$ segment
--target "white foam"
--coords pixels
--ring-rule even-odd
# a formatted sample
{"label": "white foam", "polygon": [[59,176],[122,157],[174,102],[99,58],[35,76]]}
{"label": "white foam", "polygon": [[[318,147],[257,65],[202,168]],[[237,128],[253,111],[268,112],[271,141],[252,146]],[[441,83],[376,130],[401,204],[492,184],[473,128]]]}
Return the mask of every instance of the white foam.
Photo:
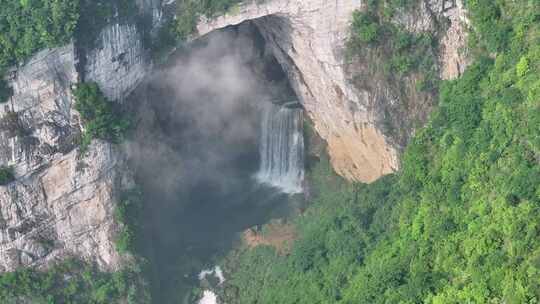
{"label": "white foam", "polygon": [[219,279],[219,285],[223,284],[225,282],[225,278],[222,269],[219,267],[221,266],[216,266],[212,269],[206,269],[201,271],[198,276],[199,280],[203,280],[208,276],[213,276]]}
{"label": "white foam", "polygon": [[217,299],[217,295],[211,291],[207,290],[204,290],[203,293],[203,297],[199,300],[198,304],[218,304]]}
{"label": "white foam", "polygon": [[221,270],[220,266],[216,266],[214,270],[215,270],[215,274],[218,279],[219,279],[219,283],[220,285],[224,283],[225,282],[225,278],[222,269]]}

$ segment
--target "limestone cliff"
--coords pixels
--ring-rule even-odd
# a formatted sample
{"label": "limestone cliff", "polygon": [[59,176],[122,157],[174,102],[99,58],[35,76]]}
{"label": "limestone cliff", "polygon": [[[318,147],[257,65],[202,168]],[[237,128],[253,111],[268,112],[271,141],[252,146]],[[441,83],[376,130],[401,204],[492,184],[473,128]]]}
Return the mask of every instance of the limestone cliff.
{"label": "limestone cliff", "polygon": [[[198,23],[198,34],[203,35],[213,30],[250,20],[258,26],[274,54],[287,73],[297,94],[300,98],[317,131],[328,143],[328,150],[333,165],[337,172],[349,179],[370,182],[385,174],[395,171],[399,166],[398,152],[402,146],[399,141],[384,134],[381,124],[382,109],[386,109],[387,105],[402,103],[401,97],[393,94],[385,84],[378,85],[376,90],[356,87],[353,83],[351,75],[345,60],[345,47],[353,12],[358,9],[363,9],[363,0],[339,0],[335,1],[313,0],[292,1],[288,0],[268,0],[266,1],[249,1],[229,14],[211,20],[203,19]],[[413,14],[399,16],[395,22],[401,23],[411,31],[423,31],[430,28],[441,19],[447,19],[449,24],[441,42],[440,70],[443,78],[454,78],[465,68],[466,60],[460,52],[465,40],[463,22],[465,18],[461,4],[454,1],[442,0],[426,0],[421,2],[421,9]],[[403,118],[406,123],[412,125],[415,119],[424,119],[432,106],[428,103],[419,105],[417,109],[409,109],[408,113],[424,113],[423,115]],[[366,70],[370,67],[366,64],[355,67],[361,70]]]}
{"label": "limestone cliff", "polygon": [[74,112],[70,86],[78,81],[78,75],[75,69],[75,57],[74,48],[71,44],[61,48],[43,51],[36,55],[24,66],[13,72],[12,84],[14,95],[9,102],[0,108],[2,123],[0,131],[0,163],[14,166],[17,180],[9,185],[0,187],[0,272],[13,270],[20,266],[45,265],[50,261],[72,255],[95,261],[104,268],[116,268],[120,259],[113,246],[115,226],[113,215],[115,190],[113,186],[121,180],[123,162],[120,156],[108,143],[94,143],[86,157],[80,160],[74,141],[80,132],[78,113]]}
{"label": "limestone cliff", "polygon": [[[121,266],[123,257],[118,254],[114,246],[118,225],[114,219],[114,208],[121,189],[132,186],[132,177],[127,167],[125,158],[118,147],[105,142],[94,141],[85,155],[81,156],[77,142],[82,128],[79,116],[75,109],[71,89],[80,80],[97,82],[109,99],[122,102],[142,80],[151,67],[151,62],[143,44],[141,31],[133,24],[113,21],[99,32],[94,47],[81,52],[77,39],[71,44],[51,50],[44,50],[35,55],[22,66],[11,69],[6,78],[15,92],[9,102],[0,105],[0,165],[14,166],[16,181],[0,188],[0,272],[10,271],[22,266],[46,267],[53,261],[73,256],[97,263],[104,270],[114,270]],[[152,16],[152,28],[160,23],[160,0],[141,0],[138,4],[142,13]]]}

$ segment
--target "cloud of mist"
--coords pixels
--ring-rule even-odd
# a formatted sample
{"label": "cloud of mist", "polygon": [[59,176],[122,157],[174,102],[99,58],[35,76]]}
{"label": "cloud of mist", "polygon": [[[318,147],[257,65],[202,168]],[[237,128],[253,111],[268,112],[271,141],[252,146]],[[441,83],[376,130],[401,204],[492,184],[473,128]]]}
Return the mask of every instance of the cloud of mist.
{"label": "cloud of mist", "polygon": [[138,125],[134,140],[127,144],[128,154],[138,173],[154,190],[173,197],[178,193],[201,184],[216,193],[225,193],[228,188],[237,187],[242,180],[236,177],[239,173],[238,166],[245,166],[248,171],[257,160],[256,146],[259,133],[259,108],[264,102],[275,98],[281,93],[280,84],[272,83],[265,79],[263,54],[249,30],[230,30],[214,33],[188,52],[178,55],[168,67],[156,72],[148,82],[147,88],[138,94],[141,102],[137,119]]}
{"label": "cloud of mist", "polygon": [[132,139],[125,144],[131,167],[135,170],[138,184],[144,192],[144,250],[154,272],[152,283],[157,287],[155,296],[166,299],[178,291],[177,284],[189,286],[194,283],[185,275],[191,272],[198,273],[217,253],[230,248],[239,232],[251,226],[266,222],[276,212],[287,207],[287,196],[258,184],[252,178],[259,166],[258,140],[260,136],[262,109],[272,100],[286,100],[292,93],[277,62],[260,48],[264,42],[252,26],[241,26],[233,29],[213,33],[184,52],[178,52],[164,67],[157,71],[135,92],[132,104],[136,105],[133,118],[137,123]]}

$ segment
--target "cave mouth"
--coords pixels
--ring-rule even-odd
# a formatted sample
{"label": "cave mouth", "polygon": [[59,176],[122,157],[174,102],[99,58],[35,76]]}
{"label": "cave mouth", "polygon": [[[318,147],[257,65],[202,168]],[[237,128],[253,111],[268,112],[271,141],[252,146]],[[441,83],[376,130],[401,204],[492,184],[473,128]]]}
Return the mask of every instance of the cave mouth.
{"label": "cave mouth", "polygon": [[[264,169],[268,169],[267,175],[290,173],[292,166],[301,164],[302,170],[291,174],[303,174],[303,142],[297,141],[302,135],[302,109],[296,104],[290,107],[290,100],[298,100],[278,62],[267,49],[263,38],[251,21],[239,25],[213,32],[178,51],[135,92],[137,127],[127,149],[130,165],[135,171],[137,185],[142,189],[144,205],[143,234],[138,241],[141,253],[148,262],[153,303],[197,303],[192,290],[200,284],[198,277],[200,271],[211,267],[238,244],[241,232],[251,227],[262,225],[275,218],[286,218],[296,212],[303,196],[286,194],[278,189],[259,182],[254,177]],[[288,160],[277,166],[275,158],[261,153],[261,129],[266,118],[266,124],[277,130],[296,128],[299,134],[267,135],[268,141],[277,141],[270,150],[279,155],[292,155],[293,161]],[[293,141],[297,147],[294,153],[286,151]]]}

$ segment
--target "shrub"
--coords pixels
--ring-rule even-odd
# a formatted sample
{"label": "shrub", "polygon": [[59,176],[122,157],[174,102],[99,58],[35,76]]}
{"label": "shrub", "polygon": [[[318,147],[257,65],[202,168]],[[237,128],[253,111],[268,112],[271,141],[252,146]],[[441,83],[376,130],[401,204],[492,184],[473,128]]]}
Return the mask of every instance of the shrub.
{"label": "shrub", "polygon": [[355,11],[353,15],[353,20],[352,27],[354,38],[358,39],[360,42],[367,43],[373,43],[377,41],[379,35],[380,29],[379,23],[374,15],[367,13],[359,11]]}
{"label": "shrub", "polygon": [[405,55],[396,55],[390,59],[391,65],[392,70],[396,71],[400,74],[406,74],[412,69],[413,63],[411,58]]}
{"label": "shrub", "polygon": [[0,103],[2,103],[7,102],[12,95],[13,94],[13,90],[12,89],[7,82],[2,78],[2,74],[0,71]]}
{"label": "shrub", "polygon": [[82,146],[86,147],[90,142],[94,138],[105,140],[115,143],[121,142],[130,126],[129,120],[123,118],[118,111],[114,109],[113,103],[107,100],[96,83],[82,83],[77,86],[73,93],[76,101],[75,108],[80,114],[85,126],[85,131],[83,135]]}
{"label": "shrub", "polygon": [[419,72],[423,74],[424,78],[436,76],[423,86],[425,90],[437,88],[436,64],[437,60],[435,50],[436,46],[431,33],[422,33],[418,34],[409,32],[393,24],[391,17],[387,11],[390,10],[392,15],[395,9],[399,9],[410,8],[414,4],[410,1],[400,0],[398,1],[386,1],[382,4],[376,1],[370,2],[367,11],[355,11],[353,14],[353,21],[351,27],[351,35],[348,45],[348,55],[357,55],[362,54],[364,48],[367,47],[377,52],[386,61],[378,68],[389,78],[394,78],[395,75],[404,76],[412,72]]}
{"label": "shrub", "polygon": [[522,57],[521,57],[516,67],[516,70],[517,76],[522,77],[526,75],[529,71],[529,61],[526,56]]}
{"label": "shrub", "polygon": [[177,39],[184,40],[190,35],[196,31],[196,27],[198,19],[200,15],[200,10],[198,4],[192,1],[188,0],[184,0],[179,6],[177,18],[176,23],[176,31]]}
{"label": "shrub", "polygon": [[134,248],[134,244],[135,238],[132,231],[127,227],[123,227],[120,231],[118,235],[118,237],[116,241],[116,248],[119,253],[123,253],[132,252]]}
{"label": "shrub", "polygon": [[482,42],[486,47],[488,51],[493,52],[504,50],[510,38],[512,29],[505,21],[502,17],[502,11],[501,6],[495,1],[467,0],[466,3],[470,17],[475,25],[475,30],[480,33]]}
{"label": "shrub", "polygon": [[142,195],[140,191],[136,189],[131,189],[123,193],[120,200],[115,209],[115,219],[121,226],[116,242],[116,247],[119,253],[134,252],[136,249],[137,236],[140,235],[141,231],[140,217],[142,212]]}
{"label": "shrub", "polygon": [[28,133],[21,121],[18,112],[7,111],[4,115],[0,120],[0,130],[5,131],[8,138],[12,138],[17,136],[19,137],[23,137],[28,134]]}
{"label": "shrub", "polygon": [[6,185],[13,181],[14,181],[15,178],[13,169],[12,167],[4,166],[0,166],[0,185]]}

